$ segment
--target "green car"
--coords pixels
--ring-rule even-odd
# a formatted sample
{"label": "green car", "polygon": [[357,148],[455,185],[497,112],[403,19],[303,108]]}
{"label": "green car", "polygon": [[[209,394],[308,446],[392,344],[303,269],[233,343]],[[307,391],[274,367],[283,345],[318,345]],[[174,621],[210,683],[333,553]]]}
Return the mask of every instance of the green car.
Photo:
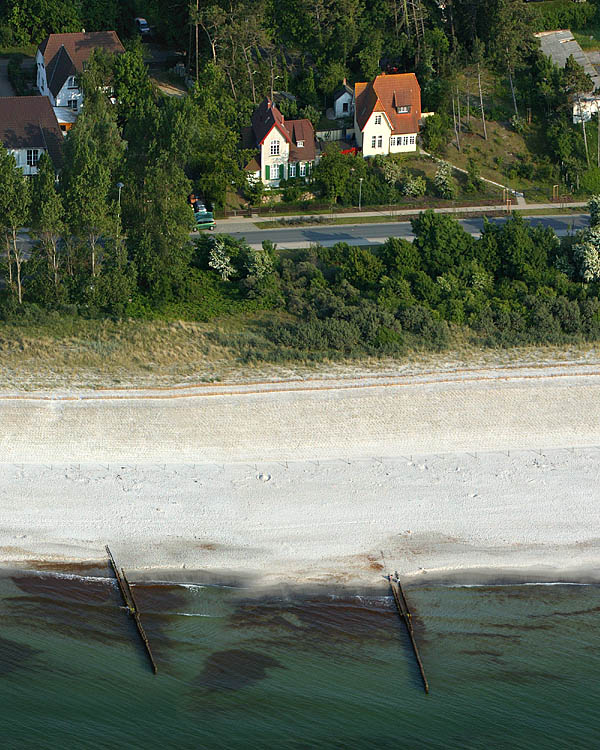
{"label": "green car", "polygon": [[212,212],[204,211],[198,211],[194,213],[195,220],[196,226],[195,224],[194,232],[202,229],[214,230],[216,226],[216,223]]}

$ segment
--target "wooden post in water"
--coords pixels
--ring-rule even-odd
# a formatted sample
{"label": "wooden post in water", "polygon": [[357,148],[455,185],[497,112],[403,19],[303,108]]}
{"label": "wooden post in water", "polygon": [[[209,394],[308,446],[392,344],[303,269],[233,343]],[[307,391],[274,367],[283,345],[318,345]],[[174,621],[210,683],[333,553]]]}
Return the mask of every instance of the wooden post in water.
{"label": "wooden post in water", "polygon": [[412,616],[409,609],[397,572],[393,576],[389,574],[388,579],[390,583],[398,613],[405,623],[415,656],[422,678],[425,692],[429,693],[429,687],[424,668],[415,639],[412,621]]}
{"label": "wooden post in water", "polygon": [[153,657],[149,642],[141,622],[139,611],[137,607],[131,587],[123,569],[120,571],[107,544],[106,551],[113,570],[124,602],[130,614],[134,619],[137,629],[149,658],[154,673],[157,674],[157,667]]}

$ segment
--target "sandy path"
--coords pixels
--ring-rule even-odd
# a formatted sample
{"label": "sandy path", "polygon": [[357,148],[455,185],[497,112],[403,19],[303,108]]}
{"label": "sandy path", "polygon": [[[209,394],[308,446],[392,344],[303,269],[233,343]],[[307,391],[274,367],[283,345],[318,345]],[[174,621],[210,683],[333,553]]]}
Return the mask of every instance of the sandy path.
{"label": "sandy path", "polygon": [[548,568],[557,572],[591,570],[598,563],[600,508],[598,501],[600,442],[600,376],[591,368],[555,368],[551,373],[513,372],[492,380],[476,372],[459,380],[450,378],[372,380],[363,388],[354,383],[329,383],[327,390],[316,390],[319,384],[248,388],[158,392],[151,398],[131,398],[124,394],[95,394],[75,400],[0,399],[0,559],[7,561],[42,558],[77,560],[102,557],[105,542],[110,542],[128,567],[151,566],[241,571],[266,580],[320,580],[328,576],[370,582],[380,580],[381,550],[386,564],[404,573],[455,568]]}

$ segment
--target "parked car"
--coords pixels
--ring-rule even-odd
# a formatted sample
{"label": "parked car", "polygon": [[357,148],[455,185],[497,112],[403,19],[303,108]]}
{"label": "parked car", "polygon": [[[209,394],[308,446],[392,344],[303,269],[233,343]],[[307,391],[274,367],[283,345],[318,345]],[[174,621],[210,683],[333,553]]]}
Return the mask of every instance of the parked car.
{"label": "parked car", "polygon": [[141,17],[137,17],[134,22],[136,29],[140,35],[145,36],[149,36],[151,32],[150,27],[146,19]]}
{"label": "parked car", "polygon": [[194,232],[203,229],[214,230],[216,226],[213,213],[208,210],[203,200],[202,200],[192,193],[188,197],[188,203],[191,207],[194,213],[195,225]]}

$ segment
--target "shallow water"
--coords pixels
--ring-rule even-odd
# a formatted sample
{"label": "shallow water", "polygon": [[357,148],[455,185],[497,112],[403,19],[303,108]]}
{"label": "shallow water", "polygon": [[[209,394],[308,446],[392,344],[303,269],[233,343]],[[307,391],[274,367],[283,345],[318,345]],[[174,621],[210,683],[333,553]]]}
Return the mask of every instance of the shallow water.
{"label": "shallow water", "polygon": [[596,715],[600,694],[597,676],[600,670],[600,587],[592,585],[539,585],[454,587],[431,585],[407,588],[406,593],[415,616],[415,630],[432,692],[426,697],[407,638],[385,587],[370,594],[288,593],[261,598],[248,589],[212,586],[137,585],[135,593],[160,672],[153,676],[128,614],[120,608],[119,592],[110,578],[95,580],[24,573],[0,580],[0,730],[3,748],[399,748],[592,748],[600,746]]}

